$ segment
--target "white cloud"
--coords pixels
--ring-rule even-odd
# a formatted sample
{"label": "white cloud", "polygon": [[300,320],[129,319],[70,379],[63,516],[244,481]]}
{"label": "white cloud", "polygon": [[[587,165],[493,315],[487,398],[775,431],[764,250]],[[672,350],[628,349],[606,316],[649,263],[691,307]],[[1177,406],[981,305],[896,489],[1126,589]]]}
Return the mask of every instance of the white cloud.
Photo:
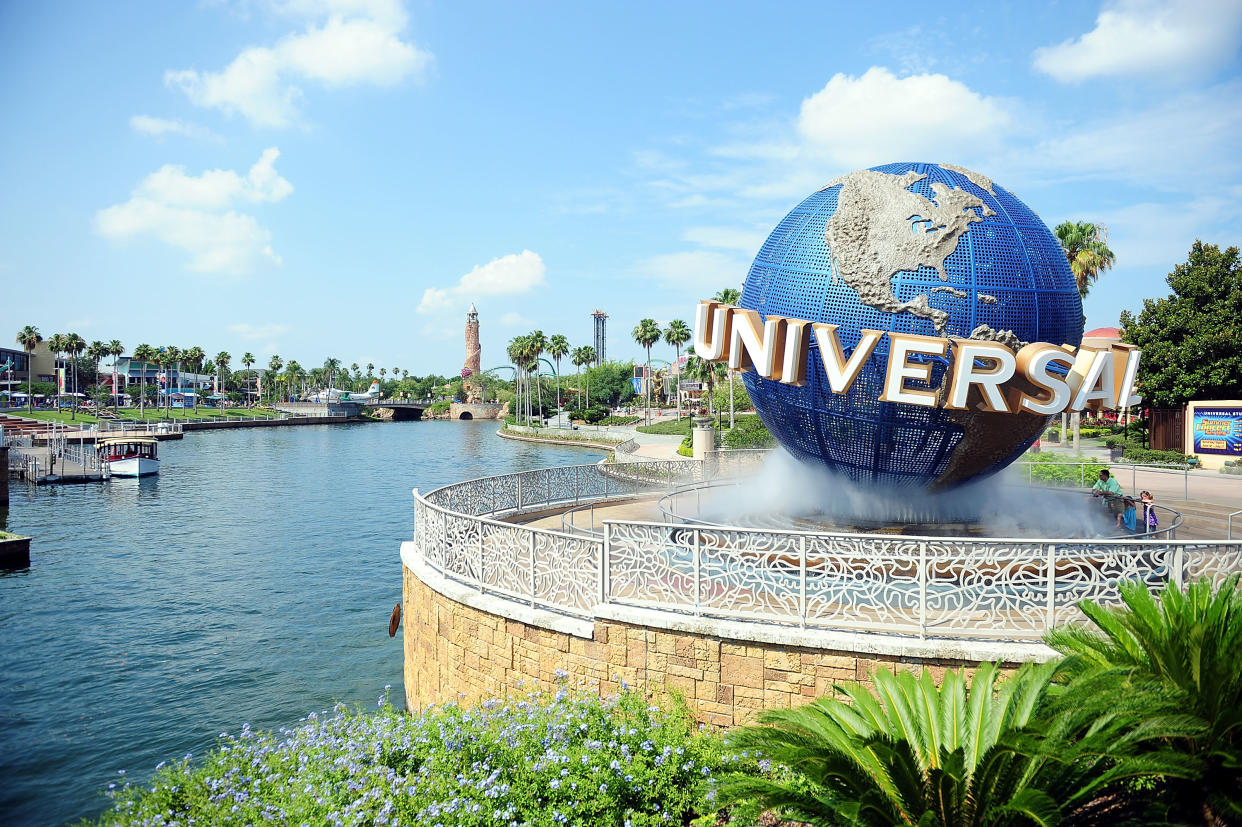
{"label": "white cloud", "polygon": [[289,331],[289,325],[271,322],[254,325],[247,323],[237,323],[230,325],[228,329],[240,338],[247,340],[274,339],[283,335]]}
{"label": "white cloud", "polygon": [[289,2],[278,7],[286,13],[314,19],[302,32],[283,37],[272,46],[256,46],[245,49],[223,70],[216,72],[191,69],[165,72],[165,84],[183,91],[195,105],[240,114],[256,126],[272,128],[288,127],[300,119],[299,103],[304,92],[295,84],[300,81],[314,81],[329,89],[361,85],[391,86],[411,76],[422,76],[434,57],[400,38],[407,19],[399,4],[388,2],[329,2]]}
{"label": "white cloud", "polygon": [[1242,0],[1175,0],[1169,3],[1150,0],[1122,0],[1099,12],[1094,30],[1056,45],[1037,49],[1034,54],[1034,68],[1062,82],[1076,83],[1095,77],[1180,77],[1209,71],[1229,62],[1236,52],[1242,32]]}
{"label": "white cloud", "polygon": [[293,191],[292,185],[275,171],[274,164],[280,153],[276,147],[266,149],[244,178],[232,170],[208,170],[197,176],[188,175],[183,166],[165,165],[142,181],[135,194],[166,204],[207,209],[224,209],[237,200],[255,203],[280,201]]}
{"label": "white cloud", "polygon": [[658,255],[642,260],[635,267],[640,275],[658,281],[663,287],[698,292],[706,291],[713,293],[723,287],[742,285],[749,267],[749,261],[712,250],[697,250]]}
{"label": "white cloud", "polygon": [[1009,128],[1012,120],[1006,105],[996,98],[982,96],[962,83],[940,74],[922,74],[899,78],[883,67],[873,67],[858,78],[840,73],[833,75],[824,88],[802,102],[797,128],[811,150],[850,169],[903,160],[918,161],[961,159],[964,155],[996,147]]}
{"label": "white cloud", "polygon": [[223,139],[218,135],[205,127],[176,120],[165,119],[144,115],[136,115],[131,117],[129,122],[132,129],[137,132],[161,140],[167,135],[180,135],[196,139],[219,142]]}
{"label": "white cloud", "polygon": [[167,165],[141,181],[128,201],[98,211],[95,216],[95,228],[98,233],[113,240],[127,240],[147,235],[190,254],[188,269],[200,272],[238,274],[250,272],[263,262],[281,264],[281,258],[271,249],[271,233],[252,216],[229,209],[237,201],[254,203],[279,201],[292,192],[292,185],[276,172],[273,165],[280,152],[275,147],[266,150],[244,178],[232,170],[209,170],[198,176],[188,175],[182,167]]}
{"label": "white cloud", "polygon": [[490,296],[521,294],[544,284],[546,267],[540,255],[529,250],[524,250],[519,254],[510,254],[495,259],[484,265],[474,267],[470,272],[462,276],[457,285],[447,288],[426,287],[417,312],[429,314],[451,311],[459,305],[464,305],[459,309],[464,312],[466,304],[479,298]]}

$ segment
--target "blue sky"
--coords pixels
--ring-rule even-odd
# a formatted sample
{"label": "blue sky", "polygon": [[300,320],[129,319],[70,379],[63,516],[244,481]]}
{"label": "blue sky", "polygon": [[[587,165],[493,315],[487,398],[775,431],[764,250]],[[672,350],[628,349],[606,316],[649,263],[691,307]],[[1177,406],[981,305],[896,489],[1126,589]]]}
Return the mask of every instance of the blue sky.
{"label": "blue sky", "polygon": [[902,160],[940,161],[973,167],[1019,195],[1051,226],[1068,218],[1106,223],[1118,262],[1085,301],[1089,327],[1116,324],[1120,311],[1167,292],[1163,279],[1197,237],[1226,246],[1240,241],[1233,207],[1242,195],[1242,0],[1158,3],[499,3],[374,0],[225,0],[195,3],[0,3],[0,181],[0,321],[12,334],[24,324],[137,346],[141,342],[291,358],[313,367],[327,358],[451,374],[461,366],[463,313],[473,300],[481,312],[485,368],[502,362],[507,339],[536,327],[589,345],[593,308],[610,312],[609,357],[640,356],[627,333],[642,316],[692,321],[696,300],[740,281],[767,232],[802,198],[842,172]]}

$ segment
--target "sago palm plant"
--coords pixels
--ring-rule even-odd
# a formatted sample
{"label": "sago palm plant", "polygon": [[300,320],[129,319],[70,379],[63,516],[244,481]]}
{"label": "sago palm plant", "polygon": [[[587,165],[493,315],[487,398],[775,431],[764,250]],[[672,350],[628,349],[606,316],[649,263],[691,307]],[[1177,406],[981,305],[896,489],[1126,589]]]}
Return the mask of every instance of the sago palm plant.
{"label": "sago palm plant", "polygon": [[729,737],[733,747],[753,750],[783,768],[770,777],[737,775],[726,778],[719,791],[722,805],[749,800],[786,818],[814,825],[917,825],[921,827],[972,827],[976,825],[1073,825],[1126,823],[1126,802],[1114,792],[1128,779],[1159,772],[1181,772],[1179,761],[1157,751],[1130,759],[1151,734],[1132,730],[1127,719],[1107,715],[1092,721],[1072,710],[1050,721],[1040,716],[1058,663],[1025,665],[1005,680],[993,664],[982,664],[970,680],[957,671],[947,671],[939,687],[930,673],[876,671],[873,690],[858,684],[838,687],[843,699],[825,697],[801,708],[763,712],[760,726],[744,728]]}
{"label": "sago palm plant", "polygon": [[1193,763],[1196,771],[1190,779],[1164,778],[1160,792],[1168,808],[1160,817],[1181,823],[1216,825],[1242,825],[1242,594],[1237,573],[1222,580],[1216,589],[1209,578],[1192,582],[1184,591],[1169,587],[1156,599],[1143,582],[1119,586],[1123,606],[1106,608],[1085,600],[1079,606],[1096,627],[1063,627],[1045,636],[1048,644],[1066,656],[1061,672],[1067,684],[1061,704],[1099,715],[1127,707],[1136,719],[1147,721],[1166,716],[1185,715],[1194,723],[1182,736],[1167,738],[1167,745]]}

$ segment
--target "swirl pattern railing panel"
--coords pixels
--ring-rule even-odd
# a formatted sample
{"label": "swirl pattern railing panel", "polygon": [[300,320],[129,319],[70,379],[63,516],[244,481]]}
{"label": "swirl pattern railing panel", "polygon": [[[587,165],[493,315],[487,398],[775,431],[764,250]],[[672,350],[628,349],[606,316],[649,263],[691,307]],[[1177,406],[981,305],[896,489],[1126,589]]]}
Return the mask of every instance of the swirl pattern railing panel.
{"label": "swirl pattern railing panel", "polygon": [[613,500],[675,489],[705,473],[700,463],[651,461],[616,465],[600,464],[528,471],[458,483],[415,497],[415,542],[424,562],[446,576],[483,592],[588,620],[601,603],[720,618],[810,628],[954,639],[1035,640],[1055,625],[1083,622],[1079,601],[1117,604],[1121,584],[1142,582],[1156,592],[1205,575],[1218,581],[1242,568],[1242,542],[1213,543],[1148,540],[1047,541],[822,533],[629,521],[606,521],[601,535],[546,530],[492,519],[492,515],[535,512],[558,506]]}

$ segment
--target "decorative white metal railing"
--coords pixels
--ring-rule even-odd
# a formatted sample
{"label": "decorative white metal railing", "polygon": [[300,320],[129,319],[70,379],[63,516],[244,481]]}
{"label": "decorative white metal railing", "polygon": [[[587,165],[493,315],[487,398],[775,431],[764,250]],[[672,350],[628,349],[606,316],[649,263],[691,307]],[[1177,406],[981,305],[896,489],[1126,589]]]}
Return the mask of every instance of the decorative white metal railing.
{"label": "decorative white metal railing", "polygon": [[442,574],[484,592],[578,618],[591,619],[602,604],[796,628],[895,634],[914,637],[1006,641],[1036,640],[1052,626],[1081,619],[1078,600],[1118,603],[1120,584],[1143,581],[1156,590],[1202,576],[1220,577],[1242,570],[1242,542],[1211,543],[1158,540],[1057,540],[953,538],[804,532],[615,520],[603,523],[603,533],[556,531],[499,521],[496,517],[672,490],[704,476],[704,463],[678,461],[551,468],[472,480],[415,495],[415,545],[423,562]]}

